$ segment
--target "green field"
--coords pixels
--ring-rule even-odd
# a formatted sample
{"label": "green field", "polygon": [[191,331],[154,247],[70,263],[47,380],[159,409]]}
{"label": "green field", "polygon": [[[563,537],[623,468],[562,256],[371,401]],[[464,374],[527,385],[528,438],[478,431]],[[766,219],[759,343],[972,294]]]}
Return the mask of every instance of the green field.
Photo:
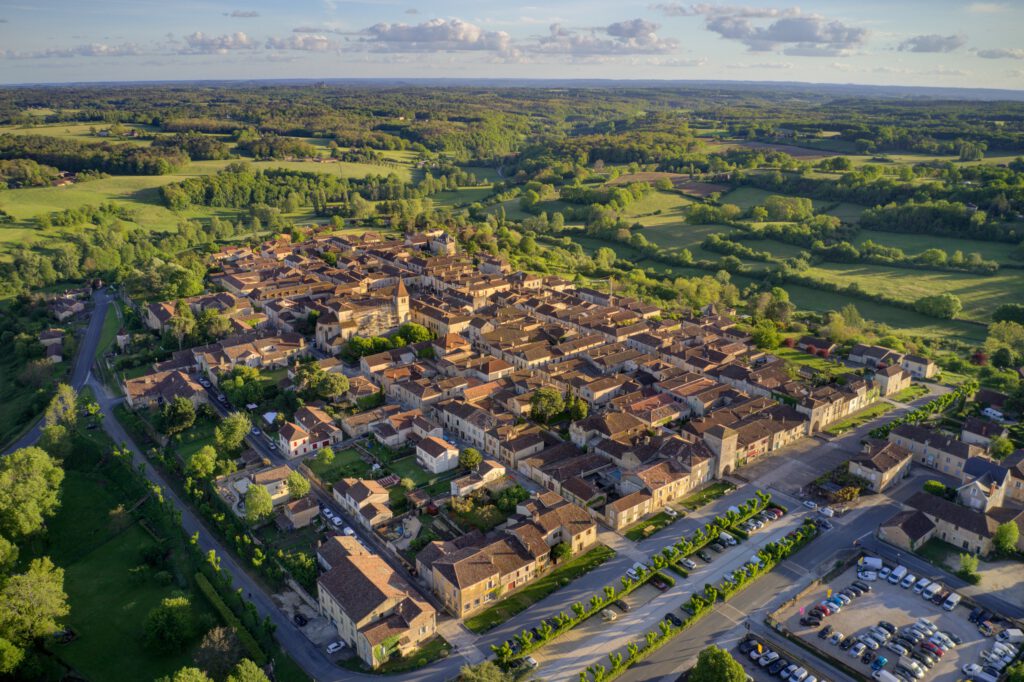
{"label": "green field", "polygon": [[[735,204],[746,211],[754,206],[763,204],[766,197],[774,195],[791,196],[754,187],[747,186],[743,186],[723,194],[720,201],[724,204],[726,203]],[[821,210],[833,203],[816,199],[812,199],[815,210]]]}
{"label": "green field", "polygon": [[627,207],[623,213],[624,217],[634,219],[646,227],[652,227],[667,224],[674,224],[685,220],[685,208],[694,202],[678,192],[658,190],[650,193],[640,200],[634,202]]}
{"label": "green field", "polygon": [[1005,270],[990,276],[984,276],[962,273],[906,269],[874,265],[825,263],[811,267],[806,273],[816,278],[846,286],[855,282],[867,293],[893,295],[907,301],[914,301],[922,297],[947,292],[957,295],[963,303],[962,319],[988,323],[992,311],[997,305],[1013,300],[1024,300],[1024,272],[1016,270]]}
{"label": "green field", "polygon": [[349,448],[335,451],[335,457],[331,464],[327,465],[322,464],[314,457],[305,460],[305,464],[326,484],[331,484],[344,477],[350,477],[365,478],[370,476],[370,467],[361,457],[357,450]]}
{"label": "green field", "polygon": [[[0,127],[0,134],[7,133],[14,135],[36,135],[75,140],[80,142],[96,144],[105,142],[116,143],[121,143],[125,142],[145,146],[151,145],[151,141],[126,138],[101,137],[90,133],[90,129],[102,130],[109,126],[105,123],[98,122],[94,123],[70,123],[26,126],[8,126]],[[129,123],[123,125],[125,129],[136,129],[142,132],[157,132],[155,127]]]}
{"label": "green field", "polygon": [[911,234],[865,230],[860,230],[854,244],[859,245],[868,240],[887,246],[902,248],[907,255],[920,253],[930,248],[937,248],[945,251],[951,255],[958,250],[966,254],[977,252],[986,260],[993,260],[1001,263],[1020,264],[1019,260],[1012,259],[1010,255],[1014,250],[1014,245],[997,242],[918,234]]}
{"label": "green field", "polygon": [[861,213],[868,207],[862,205],[846,202],[841,202],[824,211],[826,214],[838,217],[841,220],[848,223],[855,223],[859,221]]}
{"label": "green field", "polygon": [[789,348],[781,347],[771,352],[775,355],[790,363],[809,367],[824,375],[829,377],[849,373],[849,371],[841,362],[831,361],[821,357],[815,356],[795,348]]}
{"label": "green field", "polygon": [[731,229],[725,226],[710,224],[694,225],[679,221],[648,227],[639,232],[649,241],[670,250],[675,250],[685,248],[689,250],[695,259],[717,260],[723,256],[719,253],[705,250],[700,246],[711,233],[725,234]]}

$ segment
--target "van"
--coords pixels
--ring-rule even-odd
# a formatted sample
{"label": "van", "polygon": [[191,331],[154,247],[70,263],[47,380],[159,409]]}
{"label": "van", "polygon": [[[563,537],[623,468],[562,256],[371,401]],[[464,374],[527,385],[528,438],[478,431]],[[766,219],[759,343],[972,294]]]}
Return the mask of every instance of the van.
{"label": "van", "polygon": [[883,565],[882,559],[875,557],[870,557],[864,556],[859,560],[858,565],[860,569],[877,571],[881,569]]}
{"label": "van", "polygon": [[1017,628],[1013,628],[1002,631],[997,637],[998,641],[1013,644],[1018,644],[1024,642],[1024,631]]}
{"label": "van", "polygon": [[924,589],[921,594],[922,598],[927,600],[931,600],[942,588],[941,584],[937,582],[933,582]]}
{"label": "van", "polygon": [[723,530],[719,535],[720,540],[724,541],[727,545],[731,546],[735,546],[737,544],[737,540],[732,536]]}
{"label": "van", "polygon": [[943,604],[943,610],[950,611],[954,610],[961,600],[961,596],[954,592],[948,596],[946,600]]}
{"label": "van", "polygon": [[896,585],[904,578],[908,571],[905,566],[900,565],[892,570],[887,579],[889,583]]}
{"label": "van", "polygon": [[872,675],[873,678],[882,682],[901,682],[901,680],[891,673],[883,669],[875,671]]}

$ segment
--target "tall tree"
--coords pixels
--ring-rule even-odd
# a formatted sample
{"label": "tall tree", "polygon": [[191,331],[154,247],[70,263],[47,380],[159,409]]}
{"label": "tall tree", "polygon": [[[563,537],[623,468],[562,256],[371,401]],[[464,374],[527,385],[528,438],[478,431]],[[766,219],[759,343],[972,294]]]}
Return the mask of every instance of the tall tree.
{"label": "tall tree", "polygon": [[564,402],[561,393],[557,390],[551,387],[544,387],[537,389],[531,399],[531,416],[545,422],[561,412],[564,408]]}
{"label": "tall tree", "polygon": [[196,479],[205,479],[211,477],[216,470],[217,460],[217,452],[212,446],[206,445],[192,455],[186,468],[186,473],[190,476]]}
{"label": "tall tree", "polygon": [[169,435],[179,433],[191,427],[195,423],[196,415],[193,403],[189,399],[182,396],[174,396],[171,401],[164,405],[161,416],[164,432]]}
{"label": "tall tree", "polygon": [[58,620],[69,613],[67,597],[63,590],[64,570],[55,566],[48,557],[32,560],[25,573],[11,576],[0,590],[0,636],[16,646],[24,647],[34,640],[51,634],[58,629]]}
{"label": "tall tree", "polygon": [[261,485],[254,484],[249,486],[245,497],[246,515],[246,520],[251,524],[257,523],[269,517],[273,512],[273,501],[269,492]]}
{"label": "tall tree", "polygon": [[229,673],[232,667],[242,656],[243,650],[234,629],[229,627],[217,626],[208,631],[203,637],[193,659],[197,666],[217,679],[222,679]]}
{"label": "tall tree", "polygon": [[231,674],[227,677],[225,682],[270,682],[269,679],[262,669],[249,659],[242,659],[235,667]]}
{"label": "tall tree", "polygon": [[287,482],[290,497],[294,500],[304,497],[310,493],[310,483],[302,474],[297,471],[293,471],[288,475]]}
{"label": "tall tree", "polygon": [[1016,523],[1011,520],[997,526],[996,531],[993,537],[993,544],[999,552],[1005,555],[1009,555],[1016,551],[1016,547],[1019,540],[1019,529]]}
{"label": "tall tree", "polygon": [[460,465],[468,469],[475,469],[482,461],[482,455],[477,449],[470,447],[462,450],[459,456],[459,461]]}
{"label": "tall tree", "polygon": [[180,595],[163,599],[160,605],[151,609],[144,624],[144,639],[148,647],[166,653],[176,653],[182,651],[188,641],[193,635],[194,623],[192,605],[187,597]]}
{"label": "tall tree", "polygon": [[59,490],[65,474],[55,460],[43,449],[32,446],[17,450],[6,457],[0,458],[0,534],[11,539],[16,539],[35,532],[43,526],[46,518],[54,514],[59,504]]}
{"label": "tall tree", "polygon": [[744,682],[747,677],[743,667],[732,656],[728,651],[715,646],[711,646],[702,650],[698,657],[697,663],[691,671],[688,679],[692,682]]}
{"label": "tall tree", "polygon": [[77,392],[67,384],[62,383],[57,386],[55,395],[51,400],[44,414],[45,424],[50,425],[58,424],[70,429],[74,428],[77,420]]}
{"label": "tall tree", "polygon": [[251,422],[247,414],[239,412],[233,412],[223,419],[215,430],[215,443],[217,451],[221,453],[234,453],[240,450],[246,436],[252,428]]}

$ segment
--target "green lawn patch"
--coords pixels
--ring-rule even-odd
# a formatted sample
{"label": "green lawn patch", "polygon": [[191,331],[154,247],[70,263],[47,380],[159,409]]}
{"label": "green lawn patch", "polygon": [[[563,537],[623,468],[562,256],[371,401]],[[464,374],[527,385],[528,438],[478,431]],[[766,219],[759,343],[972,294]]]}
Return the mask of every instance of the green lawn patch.
{"label": "green lawn patch", "polygon": [[416,651],[405,657],[393,657],[379,667],[378,672],[385,674],[390,674],[413,670],[423,667],[434,661],[449,655],[451,651],[451,646],[442,636],[437,636]]}
{"label": "green lawn patch", "polygon": [[830,360],[817,356],[812,355],[796,348],[791,348],[781,347],[771,352],[786,361],[790,363],[809,367],[828,377],[836,376],[850,373],[850,370],[840,362]]}
{"label": "green lawn patch", "polygon": [[689,510],[695,510],[723,496],[735,488],[734,485],[726,481],[717,481],[703,489],[688,496],[679,501],[679,504]]}
{"label": "green lawn patch", "polygon": [[663,511],[650,518],[639,522],[626,530],[623,534],[629,539],[635,541],[647,538],[674,522],[679,516],[672,518]]}
{"label": "green lawn patch", "polygon": [[868,422],[894,409],[894,405],[884,401],[880,401],[844,419],[834,423],[824,430],[827,434],[837,436],[859,427]]}
{"label": "green lawn patch", "polygon": [[349,448],[335,452],[335,457],[331,464],[327,465],[322,464],[314,457],[305,460],[305,464],[325,483],[332,484],[344,477],[367,478],[371,475],[371,467],[363,461],[358,451],[352,448]]}
{"label": "green lawn patch", "polygon": [[896,402],[908,403],[929,393],[928,388],[920,384],[912,384],[911,386],[891,396],[890,399]]}
{"label": "green lawn patch", "polygon": [[599,545],[587,552],[560,565],[546,575],[504,598],[482,612],[465,619],[464,626],[477,633],[482,633],[499,625],[573,580],[589,572],[614,556],[616,552],[605,545]]}
{"label": "green lawn patch", "polygon": [[187,466],[194,454],[207,445],[213,445],[217,422],[214,420],[197,418],[196,424],[174,437],[173,441],[176,445],[175,451],[183,465]]}
{"label": "green lawn patch", "polygon": [[958,560],[961,550],[937,538],[932,538],[915,551],[916,554],[930,563],[945,570],[949,570],[954,567],[958,566]]}
{"label": "green lawn patch", "polygon": [[468,530],[469,527],[473,527],[485,532],[489,531],[505,521],[509,517],[493,504],[488,504],[484,505],[475,505],[471,511],[465,514],[460,514],[449,509],[449,516],[459,524],[464,529]]}
{"label": "green lawn patch", "polygon": [[411,456],[393,461],[388,467],[392,473],[396,474],[401,478],[409,478],[413,480],[417,487],[428,484],[436,480],[439,476],[423,468],[417,461],[415,456]]}

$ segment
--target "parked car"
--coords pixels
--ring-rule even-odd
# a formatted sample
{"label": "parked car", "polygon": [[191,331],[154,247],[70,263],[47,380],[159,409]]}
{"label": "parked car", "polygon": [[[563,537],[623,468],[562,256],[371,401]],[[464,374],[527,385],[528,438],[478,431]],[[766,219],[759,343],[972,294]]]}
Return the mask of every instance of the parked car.
{"label": "parked car", "polygon": [[788,680],[791,675],[799,668],[799,664],[794,663],[791,663],[781,670],[779,674],[779,677],[784,680]]}
{"label": "parked car", "polygon": [[849,651],[849,655],[855,658],[859,658],[867,648],[867,645],[862,642],[856,642]]}
{"label": "parked car", "polygon": [[856,597],[860,597],[865,592],[855,585],[852,585],[845,589],[847,592],[851,593]]}
{"label": "parked car", "polygon": [[296,613],[293,617],[293,621],[298,627],[302,627],[306,625],[308,621],[302,614]]}
{"label": "parked car", "polygon": [[759,641],[753,638],[743,640],[739,645],[738,649],[741,654],[747,655],[751,651],[755,649],[759,643]]}
{"label": "parked car", "polygon": [[848,650],[856,644],[856,640],[852,637],[848,637],[839,645],[841,650]]}
{"label": "parked car", "polygon": [[909,573],[900,581],[900,587],[907,589],[911,587],[917,581],[917,577],[913,574]]}
{"label": "parked car", "polygon": [[343,641],[338,640],[331,643],[327,645],[326,650],[328,654],[334,654],[341,651],[346,645]]}
{"label": "parked car", "polygon": [[760,659],[772,651],[766,647],[762,647],[759,651],[756,647],[749,653],[749,658],[753,661],[760,663]]}
{"label": "parked car", "polygon": [[679,513],[673,508],[669,506],[665,506],[663,511],[669,518],[674,519],[678,517]]}
{"label": "parked car", "polygon": [[707,563],[711,563],[713,561],[712,557],[709,553],[702,549],[697,552],[697,556]]}
{"label": "parked car", "polygon": [[913,587],[913,592],[919,594],[927,587],[932,583],[928,578],[920,578],[917,582]]}
{"label": "parked car", "polygon": [[872,590],[871,586],[865,582],[856,581],[852,584],[867,593],[871,592]]}
{"label": "parked car", "polygon": [[688,558],[683,558],[680,562],[684,567],[690,570],[696,569],[698,565],[692,560]]}
{"label": "parked car", "polygon": [[651,585],[660,591],[665,591],[671,586],[664,579],[656,575],[649,580]]}
{"label": "parked car", "polygon": [[892,568],[888,566],[883,566],[877,573],[877,578],[880,580],[887,580],[892,570]]}
{"label": "parked car", "polygon": [[874,660],[875,656],[874,652],[869,650],[865,652],[861,658],[861,662],[865,664],[870,664]]}
{"label": "parked car", "polygon": [[830,507],[826,506],[820,509],[819,512],[822,515],[829,518],[834,516],[835,512]]}
{"label": "parked car", "polygon": [[829,643],[833,645],[839,645],[843,641],[845,637],[844,637],[843,633],[837,631],[833,633],[829,639]]}
{"label": "parked car", "polygon": [[869,634],[864,634],[859,637],[860,641],[868,648],[872,650],[876,650],[882,645]]}
{"label": "parked car", "polygon": [[538,667],[539,664],[536,659],[532,656],[527,656],[522,660],[524,660],[525,666],[530,669],[534,669]]}
{"label": "parked car", "polygon": [[675,614],[669,612],[664,616],[664,620],[668,621],[675,627],[681,627],[683,624],[682,620],[678,618]]}
{"label": "parked car", "polygon": [[897,655],[903,656],[907,655],[909,651],[906,647],[898,643],[894,642],[889,642],[885,647]]}
{"label": "parked car", "polygon": [[713,542],[708,545],[708,547],[717,553],[721,553],[725,551],[725,546],[718,542]]}
{"label": "parked car", "polygon": [[871,663],[872,670],[875,671],[882,669],[888,662],[887,658],[883,656],[879,656]]}
{"label": "parked car", "polygon": [[767,672],[772,675],[778,675],[790,665],[791,665],[789,661],[785,659],[779,659],[772,662],[767,668]]}
{"label": "parked car", "polygon": [[800,667],[790,674],[789,678],[789,682],[803,682],[808,674],[805,668]]}
{"label": "parked car", "polygon": [[601,611],[601,619],[607,622],[612,622],[616,620],[617,616],[614,612],[607,608],[606,608]]}
{"label": "parked car", "polygon": [[758,664],[762,667],[766,667],[773,663],[779,659],[779,654],[773,651],[769,650],[762,656],[758,660]]}
{"label": "parked car", "polygon": [[825,519],[821,519],[818,523],[819,527],[825,530],[830,530],[834,528],[833,524],[829,521]]}
{"label": "parked car", "polygon": [[824,639],[828,637],[833,631],[833,627],[830,625],[825,625],[817,634],[818,638]]}
{"label": "parked car", "polygon": [[810,500],[805,500],[802,505],[808,509],[813,510],[817,509],[817,504],[814,502]]}
{"label": "parked car", "polygon": [[624,600],[620,599],[616,599],[613,603],[615,606],[625,613],[630,611],[630,607]]}
{"label": "parked car", "polygon": [[887,621],[881,620],[883,621],[879,621],[878,626],[879,627],[887,631],[891,635],[896,633],[897,629],[893,624]]}
{"label": "parked car", "polygon": [[879,577],[877,571],[863,570],[858,570],[857,576],[860,581],[866,582],[872,582],[877,581]]}

